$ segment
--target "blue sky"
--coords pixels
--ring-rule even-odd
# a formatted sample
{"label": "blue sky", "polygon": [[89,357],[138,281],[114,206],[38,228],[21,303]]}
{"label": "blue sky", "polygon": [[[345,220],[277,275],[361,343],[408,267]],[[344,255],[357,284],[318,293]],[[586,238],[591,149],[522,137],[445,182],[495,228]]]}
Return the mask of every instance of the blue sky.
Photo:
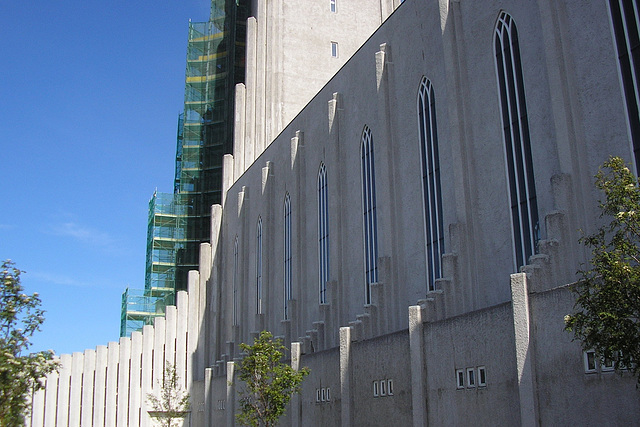
{"label": "blue sky", "polygon": [[21,280],[29,293],[39,291],[47,314],[43,330],[34,336],[32,350],[52,349],[58,354],[79,351],[118,340],[121,296],[126,287],[143,288],[148,202],[154,190],[172,191],[177,116],[183,107],[185,61],[188,21],[207,21],[210,3],[206,0],[58,0],[7,0],[0,2],[0,129],[2,202],[0,209],[0,259],[12,259],[25,273]]}

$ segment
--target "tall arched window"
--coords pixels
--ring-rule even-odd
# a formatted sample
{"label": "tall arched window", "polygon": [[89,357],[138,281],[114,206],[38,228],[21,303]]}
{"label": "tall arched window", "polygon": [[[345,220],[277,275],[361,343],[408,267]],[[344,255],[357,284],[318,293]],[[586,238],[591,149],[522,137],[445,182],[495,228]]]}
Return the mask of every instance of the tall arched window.
{"label": "tall arched window", "polygon": [[633,0],[609,0],[612,22],[618,54],[620,69],[628,116],[636,166],[636,171],[640,170],[640,53],[639,12],[637,1]]}
{"label": "tall arched window", "polygon": [[428,284],[428,290],[435,290],[435,280],[442,277],[441,260],[445,249],[444,242],[444,225],[442,209],[442,201],[436,115],[434,91],[431,82],[424,76],[419,87],[417,104],[422,174],[422,184],[426,259]]}
{"label": "tall arched window", "polygon": [[529,257],[535,253],[539,230],[537,206],[530,138],[525,98],[525,93],[518,38],[516,26],[511,16],[504,12],[499,15],[495,30],[495,49],[496,67],[502,117],[503,131],[511,209],[515,266],[517,268],[526,264]]}
{"label": "tall arched window", "polygon": [[284,266],[284,320],[289,319],[289,309],[288,304],[291,299],[292,275],[292,229],[291,206],[291,201],[288,192],[285,196],[283,213],[284,217]]}
{"label": "tall arched window", "polygon": [[362,196],[363,216],[364,245],[365,287],[365,300],[366,304],[371,304],[371,284],[378,282],[377,260],[378,256],[377,237],[376,198],[374,154],[372,136],[369,128],[365,126],[362,136],[361,147]]}
{"label": "tall arched window", "polygon": [[232,287],[233,297],[232,295],[233,303],[233,325],[236,326],[238,325],[238,237],[236,234],[234,243],[233,262],[233,276]]}
{"label": "tall arched window", "polygon": [[327,282],[329,279],[329,239],[328,208],[327,171],[324,164],[321,164],[318,175],[318,231],[319,253],[319,300],[320,304],[326,303],[326,294]]}
{"label": "tall arched window", "polygon": [[262,221],[260,216],[257,223],[256,244],[256,300],[257,304],[256,309],[257,314],[262,314],[263,283],[262,272]]}

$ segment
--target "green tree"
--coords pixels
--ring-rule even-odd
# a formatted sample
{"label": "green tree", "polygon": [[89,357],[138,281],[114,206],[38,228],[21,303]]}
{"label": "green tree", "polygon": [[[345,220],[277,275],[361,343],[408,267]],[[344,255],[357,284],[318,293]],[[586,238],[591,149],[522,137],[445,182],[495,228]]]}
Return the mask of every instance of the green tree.
{"label": "green tree", "polygon": [[282,362],[285,348],[282,344],[280,339],[274,339],[271,333],[263,330],[251,346],[244,343],[240,345],[246,355],[239,364],[239,378],[245,382],[245,386],[240,392],[240,412],[235,416],[240,424],[254,427],[263,426],[269,427],[276,424],[278,420],[285,412],[286,406],[290,400],[292,395],[299,392],[303,379],[310,371],[306,368],[296,371],[290,366]]}
{"label": "green tree", "polygon": [[30,296],[25,294],[20,281],[21,270],[14,267],[14,263],[9,260],[3,262],[0,277],[0,426],[24,426],[25,416],[30,412],[29,397],[33,391],[43,388],[41,379],[58,367],[58,363],[52,360],[53,356],[53,351],[45,351],[27,354],[30,345],[29,338],[38,330],[44,321],[44,312],[40,307],[41,301],[37,293]]}
{"label": "green tree", "polygon": [[637,179],[620,157],[612,157],[601,166],[596,176],[596,187],[604,192],[605,199],[599,203],[601,214],[608,222],[594,234],[581,238],[581,243],[591,249],[592,256],[589,268],[579,271],[581,278],[573,288],[578,297],[572,314],[565,316],[565,329],[573,333],[575,338],[581,341],[583,349],[595,351],[599,358],[612,361],[616,370],[629,370],[634,375],[638,375],[638,366],[636,362],[640,360],[640,190]]}
{"label": "green tree", "polygon": [[161,383],[160,398],[150,393],[146,397],[153,411],[149,411],[150,416],[158,420],[161,425],[165,427],[172,427],[174,422],[178,422],[186,416],[190,409],[190,395],[180,387],[180,379],[175,366],[167,362]]}

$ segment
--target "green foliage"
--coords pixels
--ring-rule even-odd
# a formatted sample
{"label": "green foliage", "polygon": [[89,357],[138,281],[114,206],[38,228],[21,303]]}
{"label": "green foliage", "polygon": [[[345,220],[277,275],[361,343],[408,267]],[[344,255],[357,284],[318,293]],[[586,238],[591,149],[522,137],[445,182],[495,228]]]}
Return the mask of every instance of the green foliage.
{"label": "green foliage", "polygon": [[167,362],[163,374],[160,397],[150,393],[147,396],[148,403],[154,409],[148,413],[153,417],[157,419],[160,424],[165,427],[172,427],[174,422],[178,422],[185,417],[190,409],[190,394],[180,388],[180,379],[175,366]]}
{"label": "green foliage", "polygon": [[640,357],[640,190],[637,179],[619,157],[611,157],[600,169],[596,176],[596,187],[604,192],[605,200],[600,202],[601,217],[610,219],[609,224],[602,226],[595,234],[581,238],[581,243],[592,250],[591,268],[579,272],[581,278],[574,288],[577,298],[575,313],[565,316],[565,329],[574,333],[575,338],[581,341],[585,350],[593,349],[600,358],[613,361],[616,370],[627,369],[637,376]]}
{"label": "green foliage", "polygon": [[25,354],[31,345],[29,339],[40,327],[44,321],[44,312],[40,307],[41,301],[36,293],[30,296],[23,293],[24,289],[20,282],[20,276],[23,272],[14,267],[14,263],[9,260],[3,262],[0,274],[0,426],[23,426],[25,417],[30,410],[29,397],[33,391],[44,388],[40,380],[59,366],[53,359],[53,351]]}
{"label": "green foliage", "polygon": [[240,413],[236,415],[236,419],[243,425],[255,427],[262,426],[273,426],[284,413],[293,393],[299,393],[303,379],[310,372],[306,367],[297,372],[290,366],[282,362],[285,348],[279,339],[273,339],[271,332],[263,331],[256,339],[252,346],[242,343],[241,348],[246,354],[239,366],[239,378],[245,382],[245,388],[239,391],[241,396],[240,403]]}

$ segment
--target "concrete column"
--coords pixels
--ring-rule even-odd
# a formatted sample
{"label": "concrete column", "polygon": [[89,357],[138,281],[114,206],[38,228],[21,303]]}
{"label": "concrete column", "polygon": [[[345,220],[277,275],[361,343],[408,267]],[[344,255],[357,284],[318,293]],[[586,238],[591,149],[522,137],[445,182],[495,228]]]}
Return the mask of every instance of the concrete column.
{"label": "concrete column", "polygon": [[119,359],[118,378],[117,401],[117,417],[116,419],[118,427],[128,427],[129,425],[128,415],[129,411],[128,405],[129,401],[129,382],[131,347],[131,339],[126,337],[121,337],[119,341]]}
{"label": "concrete column", "polygon": [[82,394],[81,417],[81,426],[91,426],[92,424],[94,401],[93,403],[94,395],[94,382],[96,363],[96,351],[92,349],[87,349],[84,353],[84,363],[82,377]]}
{"label": "concrete column", "polygon": [[235,381],[235,362],[227,362],[227,397],[226,395],[227,403],[226,407],[227,415],[227,427],[231,427],[235,426],[235,402],[236,398]]}
{"label": "concrete column", "polygon": [[266,123],[266,112],[267,96],[266,89],[267,77],[266,62],[267,26],[269,17],[267,14],[267,1],[259,1],[257,5],[257,15],[256,68],[256,84],[255,88],[256,94],[255,119],[255,147],[254,160],[261,154],[265,147]]}
{"label": "concrete column", "polygon": [[80,410],[82,403],[82,380],[83,362],[84,354],[79,352],[74,352],[72,356],[71,367],[71,377],[69,397],[69,416],[68,421],[70,425],[80,425]]}
{"label": "concrete column", "polygon": [[55,371],[50,373],[47,377],[45,390],[44,413],[44,426],[49,427],[56,427],[56,420],[58,389],[58,372]]}
{"label": "concrete column", "polygon": [[207,345],[205,313],[207,309],[207,288],[210,278],[212,266],[212,252],[210,243],[200,243],[199,266],[199,288],[197,304],[198,308],[197,362],[197,367],[196,378],[203,381],[204,375],[204,369],[208,366],[207,357],[209,349]]}
{"label": "concrete column", "polygon": [[167,362],[174,366],[176,365],[176,326],[177,310],[175,306],[166,306],[165,309],[165,365]]}
{"label": "concrete column", "polygon": [[[291,419],[291,423],[292,427],[301,427],[301,398],[299,393],[295,393],[292,397],[290,403]],[[301,349],[301,342],[291,342],[291,366],[295,371],[299,371],[300,367]]]}
{"label": "concrete column", "polygon": [[[304,305],[303,290],[303,284],[306,280],[307,261],[305,262],[303,249],[308,242],[306,231],[307,211],[310,207],[307,203],[307,192],[304,184],[307,180],[307,167],[306,163],[304,133],[298,129],[291,141],[291,168],[295,170],[295,182],[291,193],[292,211],[292,262],[293,266],[292,279],[292,301],[288,302],[291,321],[291,337],[298,337],[303,328],[300,323],[300,308]],[[312,211],[317,215],[314,203]],[[295,301],[301,301],[298,305]]]}
{"label": "concrete column", "polygon": [[59,370],[57,414],[56,425],[59,426],[68,426],[69,404],[70,380],[71,378],[71,360],[72,356],[68,354],[63,354],[60,358],[61,366]]}
{"label": "concrete column", "polygon": [[198,339],[200,326],[199,321],[198,305],[199,293],[199,271],[193,270],[188,272],[188,292],[189,300],[188,321],[187,360],[187,389],[190,390],[192,382],[197,376],[200,368],[197,364],[198,360],[196,353],[197,351]]}
{"label": "concrete column", "polygon": [[159,387],[162,382],[164,371],[164,366],[165,360],[164,355],[165,341],[164,343],[165,336],[166,322],[164,317],[156,317],[154,320],[154,342],[153,349],[152,382],[151,387],[156,395]]}
{"label": "concrete column", "polygon": [[[116,420],[117,390],[119,355],[119,342],[109,342],[107,349],[107,358],[106,381],[106,392],[105,415],[105,426],[116,426]],[[67,425],[58,423],[58,425]]]}
{"label": "concrete column", "polygon": [[[211,270],[207,295],[208,305],[206,313],[207,319],[207,331],[209,356],[207,361],[207,365],[213,364],[220,357],[221,353],[220,340],[221,342],[221,332],[220,327],[222,319],[218,317],[222,311],[221,267],[222,265],[223,251],[221,246],[223,213],[222,206],[216,204],[211,207]],[[226,311],[227,318],[230,318],[231,312]],[[229,265],[233,266],[233,259]]]}
{"label": "concrete column", "polygon": [[245,122],[246,120],[244,165],[242,169],[244,171],[251,165],[256,157],[255,153],[256,151],[256,101],[257,57],[257,22],[254,17],[250,17],[247,21],[246,63],[246,97]]}
{"label": "concrete column", "polygon": [[[245,135],[247,123],[246,122],[246,87],[242,82],[235,85],[235,101],[234,124],[234,145],[233,154],[234,164],[232,181],[237,180],[240,175],[245,171],[245,164],[246,144]],[[226,192],[223,189],[223,203]],[[225,169],[223,167],[223,173],[226,173]],[[247,69],[247,75],[249,72]]]}
{"label": "concrete column", "polygon": [[31,412],[30,421],[28,418],[25,420],[30,427],[42,427],[44,422],[45,402],[45,389],[41,389],[33,393],[31,400]]}
{"label": "concrete column", "polygon": [[351,354],[351,327],[341,327],[339,331],[340,341],[340,371],[341,405],[341,427],[351,427],[351,373],[352,369]]}
{"label": "concrete column", "polygon": [[96,349],[95,376],[94,385],[94,400],[93,423],[94,426],[104,426],[105,418],[106,381],[108,361],[108,351],[107,346],[99,345]]}
{"label": "concrete column", "polygon": [[212,368],[206,367],[204,375],[204,404],[205,426],[212,426],[212,414],[214,410],[214,407],[212,403],[211,390]]}
{"label": "concrete column", "polygon": [[510,276],[514,329],[514,333],[518,382],[519,398],[521,421],[521,426],[537,426],[539,422],[537,414],[535,373],[534,368],[532,343],[530,337],[530,321],[527,278],[526,273],[517,273]]}
{"label": "concrete column", "polygon": [[140,419],[142,400],[147,396],[141,395],[142,371],[142,352],[143,336],[141,332],[137,331],[131,333],[131,355],[129,397],[129,426],[140,426]]}
{"label": "concrete column", "polygon": [[188,311],[188,295],[186,291],[178,291],[176,298],[177,309],[176,330],[176,335],[177,339],[176,348],[176,370],[179,375],[179,383],[182,388],[186,388],[187,344]]}
{"label": "concrete column", "polygon": [[152,421],[147,412],[150,409],[147,403],[147,395],[152,392],[153,370],[154,340],[154,327],[150,325],[144,325],[142,331],[142,370],[141,403],[140,424],[142,427],[153,426]]}
{"label": "concrete column", "polygon": [[427,424],[426,402],[424,393],[426,381],[424,356],[425,352],[423,337],[424,329],[422,319],[422,310],[420,306],[409,306],[409,331],[410,349],[411,371],[412,413],[414,427],[425,427]]}

